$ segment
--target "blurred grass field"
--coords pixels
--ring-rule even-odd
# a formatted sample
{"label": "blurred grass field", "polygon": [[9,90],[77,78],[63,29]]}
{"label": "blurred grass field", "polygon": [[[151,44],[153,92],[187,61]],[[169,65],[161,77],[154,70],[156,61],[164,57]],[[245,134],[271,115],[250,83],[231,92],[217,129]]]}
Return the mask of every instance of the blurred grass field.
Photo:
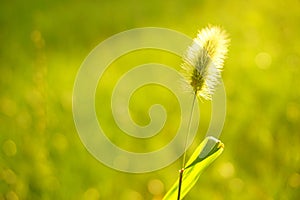
{"label": "blurred grass field", "polygon": [[[281,200],[300,199],[300,93],[299,89],[300,65],[300,0],[274,1],[232,1],[198,1],[194,0],[178,1],[89,1],[3,1],[0,4],[0,188],[0,200],[35,199],[128,199],[136,200],[149,199],[159,200],[177,178],[177,172],[180,166],[179,161],[159,171],[143,174],[127,174],[110,169],[99,162],[89,154],[81,142],[75,128],[72,113],[72,91],[77,71],[86,56],[98,43],[115,34],[128,29],[148,26],[170,28],[181,32],[191,37],[195,37],[198,30],[210,24],[222,25],[231,36],[231,44],[228,57],[225,63],[223,78],[227,94],[227,115],[224,129],[220,137],[225,144],[225,151],[201,177],[198,183],[185,199],[252,199]],[[176,110],[172,110],[175,104],[173,95],[159,88],[144,88],[145,92],[153,91],[153,99],[144,98],[142,94],[137,93],[132,97],[137,99],[132,108],[134,118],[141,124],[148,124],[147,110],[154,101],[165,105],[170,117],[176,121]],[[159,140],[140,141],[127,138],[117,131],[109,136],[115,143],[135,151],[149,151],[160,147],[172,137],[177,125],[168,122],[165,131],[171,133],[159,136]],[[145,51],[124,61],[128,66],[154,59],[173,66],[179,70],[180,58],[155,52]],[[203,102],[201,106],[204,122],[209,122],[209,103]],[[109,118],[109,110],[105,110],[106,118],[105,127],[114,131],[117,125]],[[205,123],[200,127],[196,143],[203,139],[206,127]],[[122,75],[117,64],[110,69],[112,74]],[[111,79],[106,78],[107,90],[116,80],[117,76]],[[102,112],[104,108],[97,104],[97,113]],[[162,92],[165,96],[164,100],[158,98]]]}

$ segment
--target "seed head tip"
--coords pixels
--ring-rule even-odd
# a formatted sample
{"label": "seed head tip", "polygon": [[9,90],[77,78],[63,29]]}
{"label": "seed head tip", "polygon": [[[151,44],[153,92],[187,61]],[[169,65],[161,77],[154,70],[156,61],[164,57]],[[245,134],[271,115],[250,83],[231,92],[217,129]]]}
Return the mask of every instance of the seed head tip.
{"label": "seed head tip", "polygon": [[199,32],[193,42],[188,48],[187,51],[183,57],[183,61],[182,68],[187,82],[191,87],[193,91],[196,95],[205,99],[210,100],[213,93],[217,84],[218,84],[220,79],[225,57],[226,57],[229,40],[227,34],[224,30],[217,26],[209,26],[199,31]]}

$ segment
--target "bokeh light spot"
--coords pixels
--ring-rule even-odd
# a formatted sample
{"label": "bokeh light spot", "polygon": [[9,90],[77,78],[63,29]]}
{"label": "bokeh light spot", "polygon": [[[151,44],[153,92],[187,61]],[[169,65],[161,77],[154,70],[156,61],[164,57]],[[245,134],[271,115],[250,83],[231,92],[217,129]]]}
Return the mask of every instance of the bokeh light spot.
{"label": "bokeh light spot", "polygon": [[14,156],[17,152],[17,148],[15,142],[12,140],[9,140],[5,141],[2,147],[3,147],[3,149],[4,153],[8,156]]}
{"label": "bokeh light spot", "polygon": [[235,172],[235,169],[232,163],[228,162],[226,162],[220,165],[222,166],[219,167],[219,171],[218,169],[220,175],[224,178],[229,178],[233,176]]}
{"label": "bokeh light spot", "polygon": [[17,178],[14,172],[10,169],[5,169],[7,170],[3,170],[1,176],[2,174],[2,179],[8,184],[12,185],[13,184],[16,182]]}
{"label": "bokeh light spot", "polygon": [[286,115],[287,119],[291,122],[297,122],[299,119],[300,114],[299,107],[297,104],[298,103],[291,102],[287,104],[286,111]]}
{"label": "bokeh light spot", "polygon": [[161,195],[164,191],[164,184],[159,180],[157,179],[153,179],[149,181],[148,184],[148,190],[151,194],[156,196],[157,195]]}
{"label": "bokeh light spot", "polygon": [[300,174],[298,173],[294,173],[289,177],[288,181],[289,185],[293,188],[299,188],[300,186]]}
{"label": "bokeh light spot", "polygon": [[144,200],[143,196],[138,192],[133,190],[127,190],[120,199],[124,199],[137,200]]}
{"label": "bokeh light spot", "polygon": [[261,52],[257,54],[255,58],[255,62],[257,66],[261,69],[268,69],[270,66],[272,62],[272,58],[271,55],[265,52]]}
{"label": "bokeh light spot", "polygon": [[87,200],[96,200],[100,199],[100,195],[97,189],[93,188],[89,188],[84,194],[84,198],[82,199]]}
{"label": "bokeh light spot", "polygon": [[3,98],[1,101],[1,105],[0,103],[2,113],[10,117],[14,116],[16,114],[17,110],[17,106],[15,102],[9,98]]}

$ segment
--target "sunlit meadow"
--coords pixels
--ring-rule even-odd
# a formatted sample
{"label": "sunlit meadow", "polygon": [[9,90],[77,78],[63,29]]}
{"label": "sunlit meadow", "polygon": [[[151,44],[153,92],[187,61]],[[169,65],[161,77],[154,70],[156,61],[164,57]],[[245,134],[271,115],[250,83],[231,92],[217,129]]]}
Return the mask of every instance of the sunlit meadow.
{"label": "sunlit meadow", "polygon": [[[278,1],[198,1],[194,0],[182,1],[90,1],[4,1],[0,2],[0,199],[16,200],[29,199],[129,199],[137,200],[148,199],[160,200],[177,178],[181,164],[180,159],[163,169],[151,173],[139,174],[122,173],[109,168],[97,161],[85,148],[81,142],[74,125],[72,113],[72,91],[77,71],[84,59],[95,46],[110,36],[128,29],[140,27],[163,27],[179,31],[193,38],[198,30],[210,24],[220,25],[225,28],[232,40],[222,74],[227,96],[227,112],[225,125],[220,138],[225,145],[224,152],[205,172],[185,199],[271,199],[300,199],[300,95],[298,87],[300,83],[300,2],[296,0]],[[107,130],[110,139],[121,147],[132,151],[145,152],[160,148],[170,141],[176,132],[180,115],[174,95],[164,88],[147,86],[134,93],[130,107],[133,117],[140,126],[149,123],[148,108],[156,102],[165,106],[168,116],[163,132],[147,141],[131,138],[120,131],[113,120],[109,106],[97,103],[97,99],[108,97],[110,90],[121,75],[133,66],[148,62],[164,63],[178,70],[182,61],[180,57],[164,52],[145,50],[130,53],[113,63],[100,82],[103,87],[97,89],[96,104],[97,113],[103,113],[103,128]],[[210,102],[199,101],[201,109],[201,120],[196,140],[188,152],[188,157],[199,142],[204,138],[210,118]]]}

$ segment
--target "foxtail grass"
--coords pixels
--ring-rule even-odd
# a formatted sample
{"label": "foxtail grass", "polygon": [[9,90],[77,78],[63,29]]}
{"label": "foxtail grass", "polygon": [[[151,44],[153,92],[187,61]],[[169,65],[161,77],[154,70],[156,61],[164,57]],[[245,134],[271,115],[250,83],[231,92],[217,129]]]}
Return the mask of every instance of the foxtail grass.
{"label": "foxtail grass", "polygon": [[188,132],[185,139],[184,144],[184,153],[182,163],[182,167],[179,172],[178,193],[178,200],[180,200],[181,191],[181,187],[185,169],[186,159],[187,142],[190,130],[193,114],[194,106],[197,100],[198,96],[200,99],[211,100],[216,87],[220,82],[221,74],[228,49],[229,40],[226,32],[221,28],[217,26],[209,26],[199,31],[199,32],[193,42],[188,48],[186,52],[183,57],[182,69],[182,73],[185,78],[186,88],[192,92],[194,96],[191,108],[191,111],[188,124]]}

